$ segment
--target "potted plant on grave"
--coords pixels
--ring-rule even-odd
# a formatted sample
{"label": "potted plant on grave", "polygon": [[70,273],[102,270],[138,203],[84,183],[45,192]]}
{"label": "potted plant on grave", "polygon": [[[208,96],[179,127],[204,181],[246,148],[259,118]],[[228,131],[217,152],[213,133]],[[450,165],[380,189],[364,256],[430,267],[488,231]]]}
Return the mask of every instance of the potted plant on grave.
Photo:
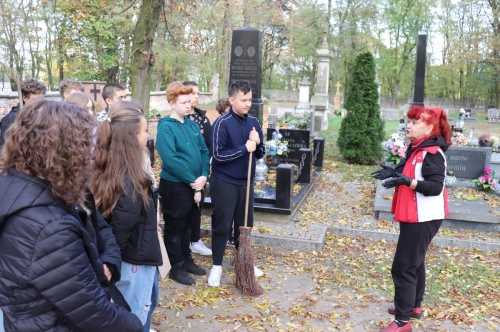
{"label": "potted plant on grave", "polygon": [[151,109],[153,110],[150,110],[149,114],[150,118],[156,118],[158,121],[161,117],[161,113],[160,111],[156,109]]}
{"label": "potted plant on grave", "polygon": [[282,140],[282,134],[279,133],[279,129],[277,126],[272,135],[273,139],[266,141],[265,145],[265,149],[266,155],[271,157],[271,166],[274,167],[278,166],[279,162],[279,156],[283,155],[288,156],[288,141]]}
{"label": "potted plant on grave", "polygon": [[476,179],[472,180],[472,183],[473,182],[477,185],[478,189],[485,191],[495,190],[498,183],[494,178],[495,174],[494,170],[487,166],[485,166],[484,170],[484,174]]}
{"label": "potted plant on grave", "polygon": [[482,146],[487,147],[491,147],[494,143],[495,142],[491,139],[491,135],[489,134],[482,134],[478,137],[479,145]]}

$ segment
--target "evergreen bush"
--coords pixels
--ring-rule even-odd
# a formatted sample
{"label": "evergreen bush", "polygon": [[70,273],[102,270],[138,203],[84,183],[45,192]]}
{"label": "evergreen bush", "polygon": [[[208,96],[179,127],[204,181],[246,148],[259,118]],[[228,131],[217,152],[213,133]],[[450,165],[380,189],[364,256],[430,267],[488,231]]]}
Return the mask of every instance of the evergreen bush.
{"label": "evergreen bush", "polygon": [[380,111],[378,101],[377,83],[375,81],[375,65],[373,57],[369,51],[358,55],[355,60],[352,72],[352,77],[347,98],[344,107],[347,112],[346,117],[342,121],[337,143],[342,156],[346,161],[357,164],[366,165],[381,161],[383,154],[381,143],[384,137],[384,122],[380,117]]}

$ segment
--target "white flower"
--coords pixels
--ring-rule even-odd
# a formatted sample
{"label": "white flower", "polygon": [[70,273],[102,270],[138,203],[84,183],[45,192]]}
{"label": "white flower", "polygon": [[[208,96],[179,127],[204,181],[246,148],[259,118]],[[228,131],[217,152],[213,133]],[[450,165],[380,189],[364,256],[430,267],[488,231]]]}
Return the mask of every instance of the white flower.
{"label": "white flower", "polygon": [[401,148],[405,147],[405,143],[403,141],[399,141],[399,140],[395,142],[395,145]]}
{"label": "white flower", "polygon": [[283,150],[282,149],[278,149],[277,152],[278,155],[282,155],[283,154]]}
{"label": "white flower", "polygon": [[391,136],[391,137],[393,140],[397,140],[401,138],[400,137],[398,133],[393,133]]}
{"label": "white flower", "polygon": [[278,138],[281,139],[282,138],[282,134],[278,134]]}

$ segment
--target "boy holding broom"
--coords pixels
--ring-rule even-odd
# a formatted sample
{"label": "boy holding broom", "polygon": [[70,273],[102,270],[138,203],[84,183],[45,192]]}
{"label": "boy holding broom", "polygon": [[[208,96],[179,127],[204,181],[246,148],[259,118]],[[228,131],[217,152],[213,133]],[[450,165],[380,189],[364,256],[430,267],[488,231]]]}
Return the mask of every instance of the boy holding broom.
{"label": "boy holding broom", "polygon": [[[213,265],[208,280],[208,286],[219,287],[222,274],[222,262],[230,228],[234,219],[234,237],[236,249],[239,245],[238,240],[240,233],[239,227],[244,225],[249,156],[253,159],[250,179],[248,215],[248,227],[253,227],[253,201],[254,197],[253,180],[255,173],[255,159],[261,159],[265,154],[261,126],[256,118],[248,115],[252,102],[252,94],[250,82],[243,80],[237,80],[230,85],[229,98],[231,109],[216,119],[212,127],[211,137],[212,161],[212,174],[210,178],[210,193],[213,206],[213,218],[212,241]],[[255,277],[262,276],[263,272],[254,266]]]}

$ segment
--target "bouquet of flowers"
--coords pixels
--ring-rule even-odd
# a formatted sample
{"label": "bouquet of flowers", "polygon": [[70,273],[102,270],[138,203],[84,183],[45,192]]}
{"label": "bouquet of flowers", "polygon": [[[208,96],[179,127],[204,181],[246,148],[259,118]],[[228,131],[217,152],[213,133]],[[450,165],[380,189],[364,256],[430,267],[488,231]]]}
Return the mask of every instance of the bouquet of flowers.
{"label": "bouquet of flowers", "polygon": [[282,134],[279,133],[279,128],[277,127],[273,133],[272,135],[273,139],[272,140],[268,140],[265,144],[265,148],[266,154],[272,157],[276,156],[277,155],[283,155],[287,156],[288,152],[288,141],[283,140],[282,138]]}
{"label": "bouquet of flowers", "polygon": [[495,174],[495,173],[490,167],[486,166],[485,166],[484,170],[484,174],[477,179],[471,180],[481,189],[485,190],[492,189],[490,190],[495,190],[497,185],[498,185],[497,181],[493,179]]}
{"label": "bouquet of flowers", "polygon": [[456,133],[456,134],[452,139],[453,144],[456,145],[462,146],[466,146],[470,145],[471,141],[468,137],[461,133]]}
{"label": "bouquet of flowers", "polygon": [[406,153],[407,146],[405,140],[405,135],[402,133],[395,133],[391,135],[391,142],[387,149],[387,154],[388,156],[386,160],[388,162],[393,162],[398,165],[402,158],[404,158]]}

